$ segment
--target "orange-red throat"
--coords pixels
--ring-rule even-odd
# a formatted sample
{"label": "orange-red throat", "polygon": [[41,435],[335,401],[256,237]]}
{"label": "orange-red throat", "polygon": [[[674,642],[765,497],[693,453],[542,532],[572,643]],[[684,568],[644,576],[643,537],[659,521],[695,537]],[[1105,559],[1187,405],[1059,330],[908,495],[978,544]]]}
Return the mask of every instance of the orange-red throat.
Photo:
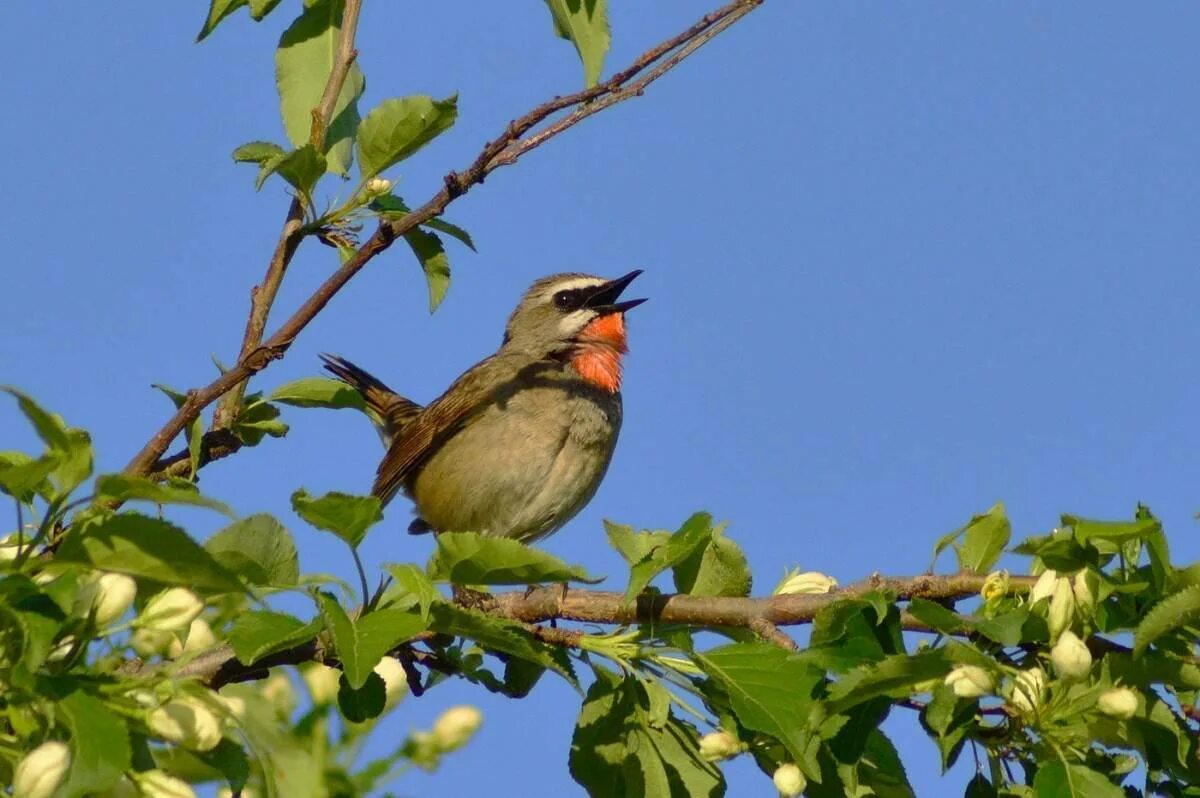
{"label": "orange-red throat", "polygon": [[572,352],[571,363],[583,380],[602,390],[615,394],[621,387],[621,358],[628,350],[624,314],[619,312],[602,315],[590,322],[576,337],[577,345]]}

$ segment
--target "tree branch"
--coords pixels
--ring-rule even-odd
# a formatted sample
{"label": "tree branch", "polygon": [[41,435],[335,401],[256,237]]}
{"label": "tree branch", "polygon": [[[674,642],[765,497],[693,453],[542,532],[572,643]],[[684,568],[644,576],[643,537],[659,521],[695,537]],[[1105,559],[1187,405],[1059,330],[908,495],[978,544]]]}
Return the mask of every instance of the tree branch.
{"label": "tree branch", "polygon": [[[659,44],[642,54],[632,65],[595,87],[547,101],[509,124],[501,136],[487,144],[466,171],[447,173],[442,189],[420,207],[397,220],[387,221],[293,313],[266,342],[245,346],[236,366],[203,388],[188,392],[187,400],[126,466],[125,473],[136,475],[164,475],[180,467],[173,457],[160,461],[168,446],[204,408],[283,356],[296,337],[353,276],[397,238],[440,215],[451,202],[485,179],[495,169],[511,164],[524,154],[597,112],[643,92],[645,88],[714,37],[759,6],[764,0],[737,0],[709,14],[678,35]],[[521,138],[535,127],[560,112],[574,106],[574,110],[540,132]],[[238,447],[214,446],[206,437],[210,459],[228,455]],[[263,325],[269,303],[264,306]]]}

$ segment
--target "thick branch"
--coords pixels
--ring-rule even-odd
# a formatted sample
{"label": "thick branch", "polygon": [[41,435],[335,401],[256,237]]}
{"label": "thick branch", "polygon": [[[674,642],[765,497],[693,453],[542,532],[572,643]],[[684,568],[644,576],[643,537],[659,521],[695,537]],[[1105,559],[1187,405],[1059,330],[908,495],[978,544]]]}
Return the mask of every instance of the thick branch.
{"label": "thick branch", "polygon": [[[303,237],[304,205],[297,196],[292,200],[279,238],[261,284],[251,288],[251,306],[238,359],[239,363],[249,357],[261,344],[270,312],[288,267]],[[342,17],[337,52],[319,104],[312,111],[311,144],[318,151],[322,151],[337,100],[341,93],[351,67],[357,55],[354,44],[362,0],[346,0]],[[232,423],[245,390],[245,382],[236,384],[222,399],[213,420],[213,431],[227,429]]]}
{"label": "thick branch", "polygon": [[[510,123],[500,137],[488,143],[470,166],[462,173],[452,172],[446,176],[443,188],[423,205],[399,219],[382,223],[373,235],[302,304],[268,341],[244,348],[237,364],[210,385],[188,393],[188,399],[127,465],[124,472],[139,475],[164,472],[174,458],[159,462],[169,445],[205,407],[281,357],[300,332],[359,270],[400,236],[440,215],[451,202],[485,179],[494,169],[513,163],[520,156],[600,110],[642,93],[646,86],[666,73],[707,41],[761,4],[763,0],[737,0],[707,15],[680,34],[648,50],[628,67],[603,83],[583,91],[550,100]],[[540,132],[521,138],[535,127],[561,111],[572,107],[576,109]],[[236,447],[213,447],[210,452],[211,459],[233,452]]]}

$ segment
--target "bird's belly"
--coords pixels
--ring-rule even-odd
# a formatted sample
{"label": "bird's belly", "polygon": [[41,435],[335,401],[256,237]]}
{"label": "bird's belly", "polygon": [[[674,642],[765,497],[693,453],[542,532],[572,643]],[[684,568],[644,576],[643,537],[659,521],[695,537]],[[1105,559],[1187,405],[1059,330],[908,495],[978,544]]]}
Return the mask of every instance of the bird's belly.
{"label": "bird's belly", "polygon": [[619,395],[597,401],[585,396],[565,396],[560,388],[529,388],[500,404],[492,405],[442,445],[423,466],[412,484],[411,493],[420,516],[437,531],[472,531],[530,541],[554,531],[581,510],[598,488],[612,455],[621,420]]}

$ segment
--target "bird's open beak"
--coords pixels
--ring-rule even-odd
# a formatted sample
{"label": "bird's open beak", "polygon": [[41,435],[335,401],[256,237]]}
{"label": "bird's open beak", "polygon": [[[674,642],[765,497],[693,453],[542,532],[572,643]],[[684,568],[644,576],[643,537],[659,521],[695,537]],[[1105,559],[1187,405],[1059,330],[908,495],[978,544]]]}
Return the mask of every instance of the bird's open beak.
{"label": "bird's open beak", "polygon": [[624,290],[643,271],[639,268],[623,276],[610,281],[598,287],[595,292],[585,301],[584,306],[601,314],[622,313],[645,302],[645,298],[634,299],[620,302],[616,301]]}

